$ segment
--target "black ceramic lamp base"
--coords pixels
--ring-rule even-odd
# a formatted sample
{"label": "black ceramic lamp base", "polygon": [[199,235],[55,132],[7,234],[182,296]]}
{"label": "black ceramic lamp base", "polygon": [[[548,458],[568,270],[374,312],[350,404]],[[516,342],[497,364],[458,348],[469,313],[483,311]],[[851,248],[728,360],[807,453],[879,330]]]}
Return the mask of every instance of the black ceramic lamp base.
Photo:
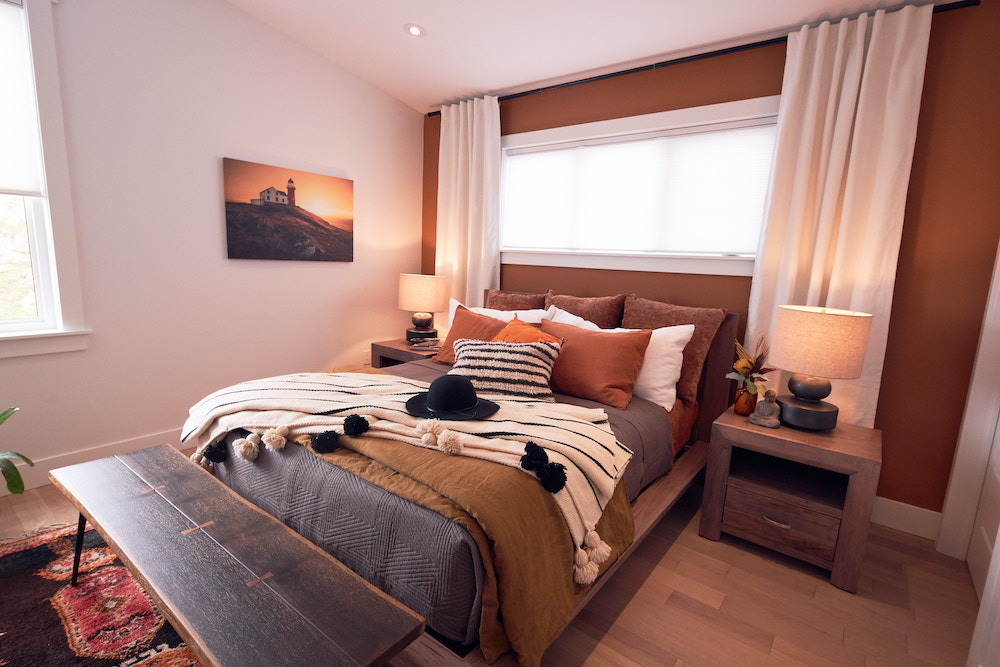
{"label": "black ceramic lamp base", "polygon": [[780,406],[780,420],[782,424],[808,430],[825,431],[835,429],[839,411],[836,405],[821,400],[830,394],[831,388],[829,380],[825,378],[795,374],[788,380],[788,386],[794,395],[782,395],[777,397],[777,402]]}
{"label": "black ceramic lamp base", "polygon": [[825,431],[835,429],[839,411],[836,405],[823,401],[811,401],[803,400],[791,395],[780,395],[776,400],[780,407],[780,420],[783,425],[809,430]]}
{"label": "black ceramic lamp base", "polygon": [[411,327],[406,330],[406,341],[412,343],[427,339],[433,339],[438,337],[438,333],[436,329],[430,328],[421,328]]}
{"label": "black ceramic lamp base", "polygon": [[426,339],[437,338],[438,333],[436,329],[432,328],[433,320],[433,314],[425,312],[415,312],[412,317],[412,321],[413,327],[407,329],[406,334],[406,340],[411,343]]}

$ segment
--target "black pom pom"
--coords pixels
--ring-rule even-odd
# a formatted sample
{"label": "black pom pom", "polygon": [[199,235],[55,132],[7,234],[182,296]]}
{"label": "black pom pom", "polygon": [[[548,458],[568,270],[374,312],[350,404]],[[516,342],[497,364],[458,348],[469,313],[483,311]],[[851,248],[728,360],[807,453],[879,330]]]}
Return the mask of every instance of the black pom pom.
{"label": "black pom pom", "polygon": [[538,476],[543,488],[551,493],[556,493],[564,488],[567,479],[565,466],[558,463],[545,463],[538,472]]}
{"label": "black pom pom", "polygon": [[343,424],[345,435],[352,436],[358,436],[369,430],[369,422],[359,415],[356,414],[347,416]]}
{"label": "black pom pom", "polygon": [[339,434],[335,431],[328,431],[319,434],[315,434],[310,437],[310,443],[313,450],[318,453],[328,453],[336,450],[339,446]]}
{"label": "black pom pom", "polygon": [[203,457],[214,463],[219,463],[227,459],[228,451],[224,440],[220,440],[207,446],[203,452]]}
{"label": "black pom pom", "polygon": [[531,471],[539,470],[548,462],[548,458],[546,452],[534,442],[528,442],[525,446],[525,454],[521,457],[520,464],[523,469]]}

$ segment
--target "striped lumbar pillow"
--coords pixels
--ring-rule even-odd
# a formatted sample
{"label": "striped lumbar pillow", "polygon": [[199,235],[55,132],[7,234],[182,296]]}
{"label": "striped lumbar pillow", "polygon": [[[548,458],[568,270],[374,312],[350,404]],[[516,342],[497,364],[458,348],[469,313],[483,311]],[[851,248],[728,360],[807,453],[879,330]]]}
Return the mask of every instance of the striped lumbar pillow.
{"label": "striped lumbar pillow", "polygon": [[478,392],[495,393],[548,401],[555,400],[548,384],[552,369],[560,349],[560,343],[546,342],[525,343],[484,341],[468,339],[461,339],[454,342],[456,360],[450,373],[468,377]]}

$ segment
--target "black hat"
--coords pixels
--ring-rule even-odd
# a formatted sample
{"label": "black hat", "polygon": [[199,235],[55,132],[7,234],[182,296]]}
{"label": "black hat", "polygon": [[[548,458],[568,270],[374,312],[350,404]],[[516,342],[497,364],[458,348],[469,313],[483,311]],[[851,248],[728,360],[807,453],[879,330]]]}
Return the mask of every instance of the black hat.
{"label": "black hat", "polygon": [[410,414],[419,417],[449,420],[483,420],[498,411],[499,406],[491,401],[478,398],[474,387],[470,379],[464,376],[446,374],[434,380],[429,387],[428,391],[417,394],[407,401],[406,408]]}

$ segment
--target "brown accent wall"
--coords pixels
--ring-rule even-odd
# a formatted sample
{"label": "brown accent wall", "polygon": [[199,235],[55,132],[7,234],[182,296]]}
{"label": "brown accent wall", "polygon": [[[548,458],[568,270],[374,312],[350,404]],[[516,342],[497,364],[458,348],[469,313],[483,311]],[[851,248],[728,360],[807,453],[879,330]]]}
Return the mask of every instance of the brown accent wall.
{"label": "brown accent wall", "polygon": [[934,15],[914,157],[908,193],[885,363],[876,424],[884,433],[884,460],[879,495],[939,512],[942,507],[973,367],[1000,231],[1000,1],[987,0],[980,5]]}
{"label": "brown accent wall", "polygon": [[740,316],[738,330],[741,341],[745,330],[751,281],[750,277],[682,274],[596,269],[580,269],[504,264],[501,268],[501,283],[504,289],[528,292],[543,292],[549,288],[558,293],[582,296],[599,296],[632,292],[642,297],[681,305],[721,307]]}
{"label": "brown accent wall", "polygon": [[[884,460],[878,495],[935,511],[941,509],[962,416],[1000,230],[1000,91],[1000,3],[990,0],[980,6],[935,14],[902,242],[876,426],[884,433]],[[502,132],[506,134],[776,94],[780,92],[785,46],[780,44],[682,63],[509,100],[501,104]],[[750,281],[746,278],[504,265],[501,276],[503,288],[527,291],[556,290],[585,296],[633,291],[640,295],[684,304],[721,306],[741,314],[741,331],[745,324]],[[424,270],[432,273],[439,115],[425,120],[425,166],[425,170]]]}
{"label": "brown accent wall", "polygon": [[423,196],[422,219],[421,272],[425,274],[435,274],[435,256],[438,178],[438,163],[441,123],[439,116],[426,118],[424,126]]}

